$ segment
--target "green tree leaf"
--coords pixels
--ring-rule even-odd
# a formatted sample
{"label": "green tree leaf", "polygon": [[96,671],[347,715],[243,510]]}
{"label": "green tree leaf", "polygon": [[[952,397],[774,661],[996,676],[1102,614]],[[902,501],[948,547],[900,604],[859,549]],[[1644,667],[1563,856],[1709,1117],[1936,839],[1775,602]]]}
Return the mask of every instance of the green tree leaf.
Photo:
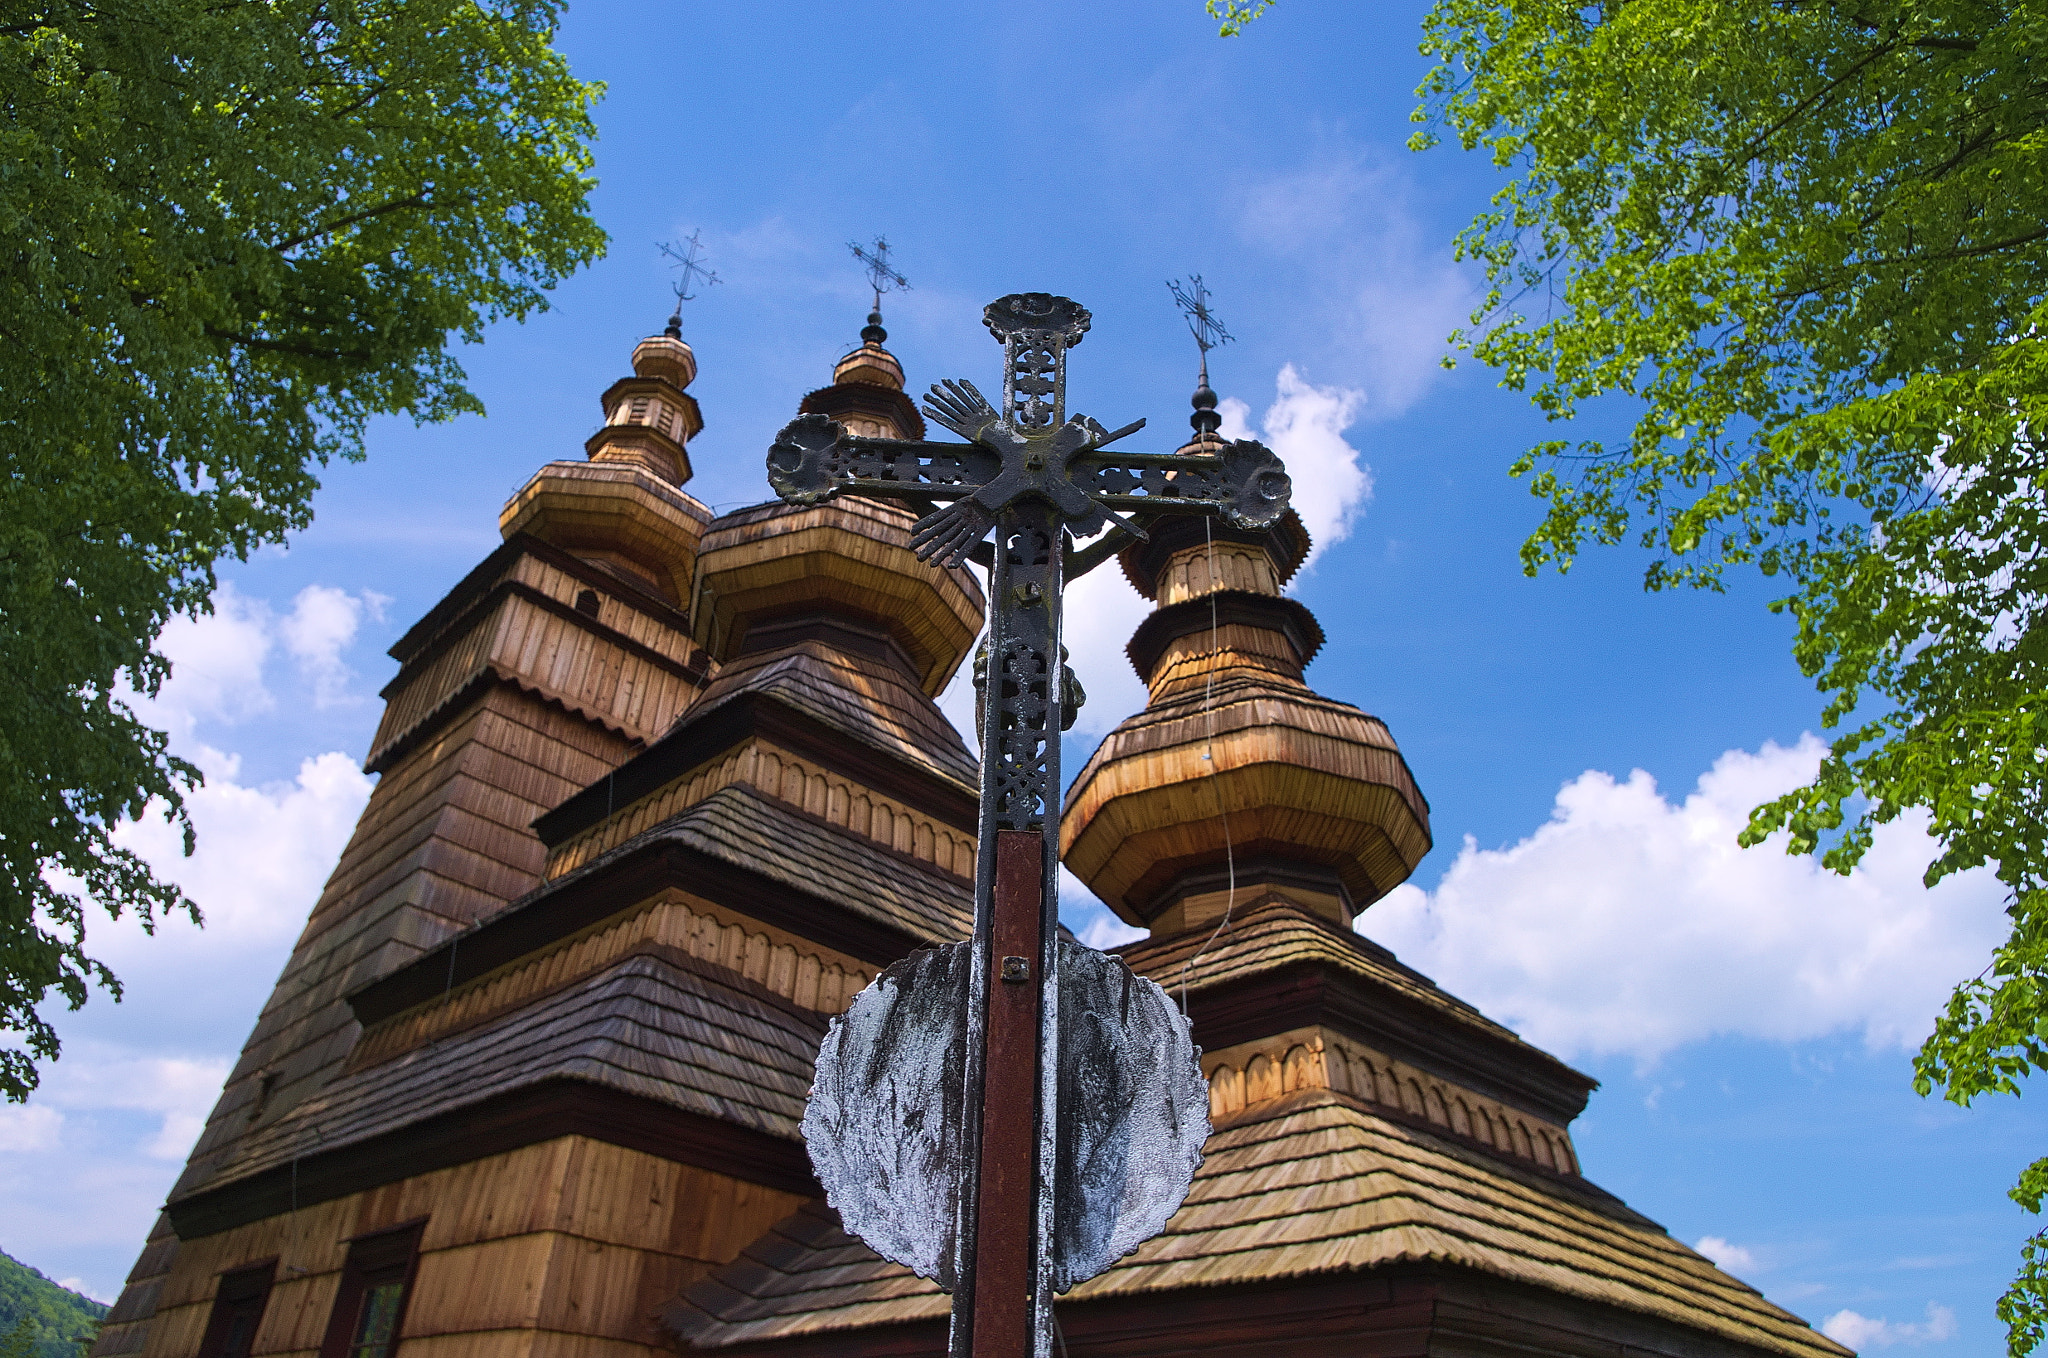
{"label": "green tree leaf", "polygon": [[199,774],[135,715],[133,695],[156,693],[168,672],[152,641],[170,616],[206,610],[216,566],[305,526],[322,464],[360,456],[366,420],[390,412],[430,421],[480,409],[447,345],[544,306],[544,292],[604,247],[587,205],[595,86],[577,81],[551,45],[560,5],[544,0],[0,0],[0,457],[0,658],[13,688],[0,717],[0,1029],[25,1035],[0,1052],[0,1093],[23,1099],[59,1043],[35,1006],[53,991],[75,1009],[97,984],[119,997],[119,981],[84,950],[88,905],[154,922],[199,908],[111,837],[121,822],[149,814],[187,823],[182,798]]}
{"label": "green tree leaf", "polygon": [[[1915,1063],[1915,1088],[1966,1104],[1982,1093],[2018,1094],[2025,1076],[2048,1065],[2048,611],[2048,75],[2048,7],[2039,0],[1877,0],[1863,4],[1705,0],[1580,5],[1547,0],[1438,0],[1425,21],[1423,51],[1438,62],[1420,89],[1418,150],[1444,137],[1489,154],[1509,178],[1455,248],[1484,267],[1489,287],[1459,341],[1556,421],[1597,397],[1623,397],[1639,412],[1625,439],[1543,442],[1514,463],[1546,511],[1522,552],[1525,570],[1566,569],[1586,546],[1633,543],[1651,551],[1647,588],[1720,588],[1730,569],[1754,568],[1787,591],[1771,605],[1795,621],[1794,659],[1822,690],[1830,750],[1813,782],[1754,810],[1743,844],[1785,833],[1790,847],[1846,874],[1869,847],[1876,826],[1922,811],[1940,848],[1925,881],[1989,865],[2009,892],[2013,932],[1980,976],[1959,987]],[[2048,1329],[2043,1238],[2036,1236],[2001,1307],[2013,1355],[2032,1352]],[[2038,1212],[2044,1191],[2037,1164],[2013,1195]]]}

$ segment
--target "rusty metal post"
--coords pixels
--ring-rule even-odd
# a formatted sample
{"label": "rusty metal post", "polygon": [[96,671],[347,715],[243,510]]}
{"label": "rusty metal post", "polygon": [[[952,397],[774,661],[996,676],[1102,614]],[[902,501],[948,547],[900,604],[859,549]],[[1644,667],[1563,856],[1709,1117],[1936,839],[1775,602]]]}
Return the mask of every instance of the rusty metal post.
{"label": "rusty metal post", "polygon": [[1052,1231],[1052,1157],[1057,1117],[1057,815],[1063,698],[1060,636],[1064,523],[1050,504],[1027,502],[1006,508],[999,517],[991,566],[987,674],[981,695],[983,748],[977,903],[966,1078],[976,1142],[970,1161],[978,1167],[957,1234],[956,1290],[949,1349],[954,1358],[1050,1358],[1052,1291],[1048,1241]]}
{"label": "rusty metal post", "polygon": [[[1065,578],[1100,564],[1122,539],[1110,535],[1080,550],[1069,541],[1112,525],[1128,537],[1145,531],[1113,511],[1220,513],[1239,527],[1267,527],[1286,509],[1290,483],[1272,451],[1247,440],[1195,453],[1138,454],[1109,451],[1144,421],[1113,431],[1064,411],[1066,353],[1090,328],[1089,312],[1067,298],[1036,293],[1007,295],[984,310],[984,322],[1005,348],[1001,411],[968,382],[932,388],[923,411],[968,441],[957,445],[854,436],[822,414],[801,415],[782,430],[768,454],[769,479],[783,499],[808,504],[846,493],[893,495],[927,507],[910,540],[921,561],[985,562],[989,577],[974,938],[914,956],[886,970],[827,1031],[804,1124],[814,1166],[849,1230],[953,1292],[950,1358],[1052,1358],[1054,1291],[1093,1276],[1160,1229],[1187,1192],[1207,1126],[1207,1095],[1185,1022],[1159,989],[1093,950],[1059,941],[1057,910],[1060,737],[1080,699],[1062,665],[1061,600]],[[1094,1075],[1066,1120],[1059,1113],[1063,1041]],[[1062,1036],[1063,964],[1075,988],[1073,1032]],[[1091,1148],[1111,1143],[1135,1150],[1099,1163]],[[1089,1013],[1118,1015],[1114,1024],[1080,1022]]]}

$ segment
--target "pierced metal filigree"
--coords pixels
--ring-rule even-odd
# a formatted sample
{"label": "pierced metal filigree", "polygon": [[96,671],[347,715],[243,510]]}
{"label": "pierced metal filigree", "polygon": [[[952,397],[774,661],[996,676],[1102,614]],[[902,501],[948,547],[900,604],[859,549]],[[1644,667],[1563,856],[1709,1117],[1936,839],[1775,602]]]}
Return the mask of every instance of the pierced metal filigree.
{"label": "pierced metal filigree", "polygon": [[[1060,644],[1064,579],[1103,560],[1122,541],[1146,536],[1142,519],[1163,514],[1217,514],[1242,529],[1270,526],[1285,511],[1292,488],[1279,458],[1252,440],[1178,454],[1125,453],[1110,446],[1144,426],[1142,419],[1112,432],[1088,416],[1065,416],[1065,355],[1089,330],[1090,314],[1073,301],[1040,292],[1005,296],[985,309],[984,322],[1005,348],[1001,409],[964,379],[933,385],[922,409],[965,443],[856,437],[822,414],[802,415],[780,431],[768,454],[768,479],[782,499],[807,505],[848,493],[898,498],[927,510],[911,531],[918,559],[958,567],[971,558],[988,566],[988,625],[978,668],[977,730],[982,743],[975,938],[961,1058],[960,1165],[977,1164],[985,1075],[981,1040],[989,987],[999,837],[1006,832],[1034,832],[1039,856],[1040,1001],[1035,1164],[1056,1164],[1059,1091],[1053,1084],[1061,1035],[1055,832],[1060,785],[1060,738],[1083,699]],[[1049,1358],[1053,1284],[1070,1285],[1131,1247],[1113,1232],[1073,1257],[1089,1261],[1057,1276],[1050,1255],[1034,1246],[1032,1354]],[[963,1187],[945,1262],[926,1262],[956,1285],[952,1351],[967,1353],[974,1237],[972,1185]],[[1035,1240],[1055,1239],[1052,1172],[1042,1169],[1036,1187]],[[1069,1210],[1088,1193],[1061,1180]],[[1109,532],[1079,551],[1070,542],[1107,528]],[[1159,1179],[1184,1184],[1190,1162]],[[1121,1050],[1105,1031],[1100,1051]],[[1149,1215],[1135,1241],[1158,1226]],[[1159,1221],[1173,1208],[1161,1195]]]}

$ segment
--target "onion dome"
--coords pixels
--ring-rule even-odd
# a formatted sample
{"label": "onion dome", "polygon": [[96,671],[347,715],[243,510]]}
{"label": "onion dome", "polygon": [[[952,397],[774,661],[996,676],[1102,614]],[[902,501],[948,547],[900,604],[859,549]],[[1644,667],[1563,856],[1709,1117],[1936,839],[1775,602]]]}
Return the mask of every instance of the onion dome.
{"label": "onion dome", "polygon": [[[1301,676],[1326,639],[1312,612],[1281,590],[1309,553],[1309,536],[1291,510],[1270,530],[1247,532],[1195,518],[1166,519],[1120,556],[1127,578],[1158,606],[1133,635],[1126,652],[1150,691],[1149,705],[1105,738],[1070,789],[1061,825],[1065,865],[1122,918],[1162,936],[1215,923],[1234,892],[1237,910],[1278,897],[1341,925],[1408,877],[1431,845],[1427,805],[1390,733],[1376,717],[1312,692]],[[1218,440],[1214,393],[1205,386],[1195,394],[1194,438],[1183,453]]]}
{"label": "onion dome", "polygon": [[862,345],[841,358],[834,367],[832,385],[807,394],[799,405],[800,413],[822,413],[838,421],[853,434],[874,437],[924,439],[926,426],[914,403],[905,393],[905,377],[898,359],[883,346],[887,336],[878,311],[871,312],[861,333]]}
{"label": "onion dome", "polygon": [[[928,696],[937,696],[955,673],[980,630],[985,596],[965,568],[949,570],[917,561],[910,544],[915,514],[891,502],[847,496],[814,507],[773,502],[721,516],[704,537],[698,575],[699,598],[692,610],[696,641],[721,663],[829,633],[834,646],[887,656]],[[903,390],[902,367],[886,349],[878,315],[870,315],[861,346],[837,362],[834,384],[806,395],[799,409],[828,415],[855,433],[876,437],[923,438],[925,425]]]}
{"label": "onion dome", "polygon": [[666,333],[641,340],[632,353],[634,375],[614,383],[601,397],[606,421],[584,444],[588,461],[554,461],[541,468],[501,510],[500,528],[506,538],[525,533],[561,548],[681,607],[688,602],[699,540],[711,516],[707,508],[678,488],[692,476],[686,444],[704,427],[698,403],[685,389],[697,372],[694,354],[673,322]]}

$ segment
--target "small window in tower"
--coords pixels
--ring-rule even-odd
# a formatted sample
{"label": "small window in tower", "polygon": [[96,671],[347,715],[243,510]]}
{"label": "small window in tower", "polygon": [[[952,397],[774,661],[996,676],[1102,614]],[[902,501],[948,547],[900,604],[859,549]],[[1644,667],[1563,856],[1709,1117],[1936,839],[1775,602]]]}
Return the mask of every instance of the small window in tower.
{"label": "small window in tower", "polygon": [[656,409],[655,428],[664,435],[672,435],[673,411],[663,402],[657,405]]}
{"label": "small window in tower", "polygon": [[577,595],[575,607],[578,611],[592,617],[598,616],[601,604],[600,597],[596,591],[589,589],[584,589]]}
{"label": "small window in tower", "polygon": [[351,1245],[319,1358],[391,1358],[399,1345],[407,1302],[417,1263],[418,1242],[424,1223],[414,1224],[358,1238]]}
{"label": "small window in tower", "polygon": [[649,397],[641,396],[632,399],[629,409],[629,421],[635,423],[645,423],[649,402]]}
{"label": "small window in tower", "polygon": [[262,1321],[275,1271],[275,1260],[221,1274],[209,1321],[199,1349],[199,1358],[249,1358],[257,1331]]}

